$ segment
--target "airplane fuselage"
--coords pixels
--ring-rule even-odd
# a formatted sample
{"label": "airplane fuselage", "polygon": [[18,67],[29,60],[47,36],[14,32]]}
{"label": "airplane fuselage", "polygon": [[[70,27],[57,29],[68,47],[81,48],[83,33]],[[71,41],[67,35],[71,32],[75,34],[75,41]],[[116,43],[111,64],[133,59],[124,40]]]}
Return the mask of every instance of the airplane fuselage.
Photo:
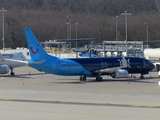
{"label": "airplane fuselage", "polygon": [[48,55],[44,50],[42,46],[31,30],[28,28],[24,28],[29,49],[32,61],[29,61],[29,66],[30,66],[40,71],[43,71],[49,73],[60,75],[66,75],[70,76],[75,75],[80,75],[80,79],[81,81],[85,81],[87,76],[94,76],[96,77],[96,81],[101,81],[103,80],[101,76],[102,75],[109,75],[113,77],[114,78],[127,78],[129,73],[139,73],[141,74],[141,78],[143,78],[143,75],[146,74],[154,68],[154,65],[149,61],[143,58],[133,57],[118,57],[98,58],[86,58],[66,59],[62,59],[52,56]]}
{"label": "airplane fuselage", "polygon": [[4,51],[6,52],[1,52],[2,55],[5,60],[6,61],[1,62],[0,64],[4,64],[9,66],[9,68],[21,67],[22,66],[26,65],[26,63],[24,63],[16,61],[9,61],[12,60],[16,60],[27,61],[27,60],[23,54],[18,52],[12,52]]}
{"label": "airplane fuselage", "polygon": [[[54,57],[54,59],[47,59],[43,64],[39,65],[30,64],[30,66],[35,68],[40,71],[46,71],[44,72],[60,75],[97,75],[97,74],[95,71],[103,69],[105,69],[119,67],[122,65],[122,57],[114,57],[112,58],[89,58],[63,59],[56,58],[56,61]],[[122,68],[128,71],[128,73],[135,73],[148,74],[149,71],[153,69],[153,64],[149,61],[143,58],[129,57],[125,57],[125,58],[127,61],[129,66],[126,68]],[[104,75],[108,75],[111,73],[106,72],[105,74],[105,72],[101,74]]]}

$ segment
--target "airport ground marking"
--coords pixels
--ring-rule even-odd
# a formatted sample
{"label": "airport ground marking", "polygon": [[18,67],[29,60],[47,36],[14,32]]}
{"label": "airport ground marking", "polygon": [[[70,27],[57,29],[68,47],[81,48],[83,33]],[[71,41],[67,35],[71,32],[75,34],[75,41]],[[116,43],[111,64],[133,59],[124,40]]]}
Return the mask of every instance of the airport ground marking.
{"label": "airport ground marking", "polygon": [[[160,108],[160,105],[134,105],[120,104],[103,103],[90,103],[76,102],[71,102],[57,101],[51,101],[37,100],[26,100],[22,99],[10,98],[0,98],[0,101],[5,101],[3,100],[7,101],[22,102],[37,103],[41,103],[56,104],[61,104],[76,105],[82,105],[97,106],[103,106],[118,107],[134,107],[149,108]],[[101,117],[103,116],[98,116]]]}
{"label": "airport ground marking", "polygon": [[156,107],[160,108],[160,105],[131,105],[134,107],[149,107],[156,108]]}
{"label": "airport ground marking", "polygon": [[7,101],[13,100],[17,100],[14,98],[0,98],[0,100],[9,100]]}

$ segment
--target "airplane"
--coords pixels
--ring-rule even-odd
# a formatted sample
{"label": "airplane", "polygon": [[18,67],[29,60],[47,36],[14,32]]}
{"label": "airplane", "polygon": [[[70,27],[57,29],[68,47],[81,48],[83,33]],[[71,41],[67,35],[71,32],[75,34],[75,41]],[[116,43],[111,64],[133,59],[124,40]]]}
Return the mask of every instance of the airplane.
{"label": "airplane", "polygon": [[[13,71],[14,68],[16,67],[20,67],[26,65],[27,65],[28,61],[25,56],[21,53],[17,52],[13,52],[3,51],[5,52],[1,52],[0,55],[0,74],[7,74],[11,69],[10,75],[14,76],[15,74]],[[22,61],[24,62],[21,62]]]}
{"label": "airplane", "polygon": [[48,55],[44,50],[42,46],[30,28],[24,28],[24,30],[30,53],[31,59],[32,60],[28,62],[29,66],[43,72],[59,75],[74,76],[80,76],[80,80],[82,81],[86,81],[86,77],[93,76],[91,77],[96,77],[96,81],[101,81],[103,80],[102,75],[109,75],[114,78],[127,78],[129,74],[141,73],[140,79],[144,78],[144,76],[142,75],[148,74],[154,67],[154,65],[148,60],[143,58],[135,57],[121,57],[93,58],[82,58],[64,59],[58,58],[54,56]]}

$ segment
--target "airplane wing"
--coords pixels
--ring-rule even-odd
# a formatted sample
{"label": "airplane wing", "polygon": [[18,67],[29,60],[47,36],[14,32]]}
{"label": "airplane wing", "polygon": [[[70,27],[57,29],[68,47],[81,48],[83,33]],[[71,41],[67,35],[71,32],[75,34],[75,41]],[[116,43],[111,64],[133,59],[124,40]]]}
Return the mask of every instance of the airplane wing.
{"label": "airplane wing", "polygon": [[45,60],[33,62],[31,61],[26,61],[18,60],[8,59],[4,59],[4,61],[9,61],[21,63],[28,65],[33,64],[39,65],[37,64],[42,64],[46,61]]}
{"label": "airplane wing", "polygon": [[120,66],[118,67],[114,67],[110,68],[102,69],[95,71],[95,73],[112,73],[118,69],[130,67],[127,62],[125,58],[123,56],[121,62],[119,59],[120,63]]}
{"label": "airplane wing", "polygon": [[12,59],[4,59],[4,61],[8,61],[20,63],[23,63],[27,65],[29,61],[16,60]]}
{"label": "airplane wing", "polygon": [[116,70],[122,67],[116,67],[112,68],[102,69],[95,71],[95,73],[112,73]]}

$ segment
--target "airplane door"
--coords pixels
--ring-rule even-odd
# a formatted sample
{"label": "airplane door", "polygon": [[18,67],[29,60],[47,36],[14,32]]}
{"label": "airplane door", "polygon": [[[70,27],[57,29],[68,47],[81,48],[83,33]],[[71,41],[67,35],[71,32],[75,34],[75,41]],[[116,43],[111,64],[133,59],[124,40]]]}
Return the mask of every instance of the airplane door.
{"label": "airplane door", "polygon": [[54,61],[52,64],[52,71],[56,70],[56,63]]}

